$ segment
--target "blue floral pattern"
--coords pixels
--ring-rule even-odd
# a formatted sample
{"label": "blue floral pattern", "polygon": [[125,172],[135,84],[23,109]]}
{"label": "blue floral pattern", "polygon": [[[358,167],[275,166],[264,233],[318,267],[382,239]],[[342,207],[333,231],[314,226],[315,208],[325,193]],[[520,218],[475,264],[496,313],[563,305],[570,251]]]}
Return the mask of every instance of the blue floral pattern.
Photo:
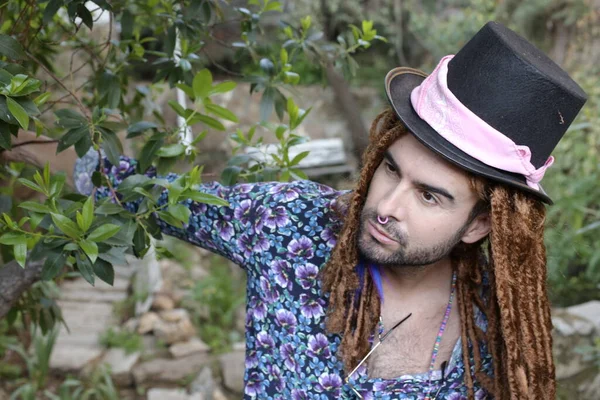
{"label": "blue floral pattern", "polygon": [[[223,208],[190,201],[181,202],[191,210],[190,222],[179,229],[159,220],[159,226],[164,233],[225,256],[245,269],[248,275],[247,290],[245,399],[332,399],[357,397],[345,382],[342,364],[336,357],[340,336],[327,334],[324,323],[327,298],[321,290],[318,273],[328,259],[336,241],[336,232],[341,224],[330,208],[342,192],[308,180],[288,183],[271,183],[242,184],[226,187],[214,182],[201,185],[200,190],[226,199],[231,205]],[[424,399],[428,393],[434,394],[440,389],[437,399],[466,399],[467,390],[463,381],[464,369],[460,339],[456,344],[441,387],[441,371],[435,371],[431,377],[427,374],[406,375],[395,379],[368,379],[365,366],[352,376],[350,382],[365,399]],[[99,168],[99,153],[91,151],[76,162],[74,178],[78,191],[88,195],[92,193],[91,174]],[[136,160],[122,156],[119,167],[113,166],[103,157],[104,170],[115,187],[135,171]],[[487,350],[482,346],[485,371],[491,375],[492,363]],[[491,397],[476,383],[476,399],[481,400]],[[102,186],[95,193],[97,199],[111,195],[110,191]],[[484,315],[477,311],[477,324],[485,329]],[[159,199],[159,205],[167,201],[166,190]],[[178,176],[170,173],[164,178],[172,182]],[[149,168],[145,175],[156,176],[155,168]],[[126,207],[133,211],[137,203],[127,203]]]}

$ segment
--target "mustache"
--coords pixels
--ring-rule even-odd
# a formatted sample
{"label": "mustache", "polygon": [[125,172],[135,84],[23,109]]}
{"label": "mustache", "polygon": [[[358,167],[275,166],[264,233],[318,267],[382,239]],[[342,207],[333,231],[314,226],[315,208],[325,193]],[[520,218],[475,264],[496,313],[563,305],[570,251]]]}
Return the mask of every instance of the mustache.
{"label": "mustache", "polygon": [[395,223],[389,222],[385,225],[381,225],[378,221],[378,216],[377,212],[373,209],[364,209],[362,215],[362,226],[368,221],[372,222],[375,225],[386,234],[393,239],[397,241],[401,244],[405,244],[406,240],[405,234],[396,227]]}

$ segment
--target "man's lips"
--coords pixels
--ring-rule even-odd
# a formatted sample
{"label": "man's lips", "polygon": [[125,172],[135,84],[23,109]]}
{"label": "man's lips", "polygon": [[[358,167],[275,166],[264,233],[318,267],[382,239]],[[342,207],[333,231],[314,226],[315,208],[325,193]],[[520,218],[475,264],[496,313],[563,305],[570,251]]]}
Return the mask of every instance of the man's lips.
{"label": "man's lips", "polygon": [[379,228],[370,221],[368,221],[368,230],[371,235],[378,241],[383,244],[391,244],[398,243],[397,241],[393,239],[383,232],[379,230]]}

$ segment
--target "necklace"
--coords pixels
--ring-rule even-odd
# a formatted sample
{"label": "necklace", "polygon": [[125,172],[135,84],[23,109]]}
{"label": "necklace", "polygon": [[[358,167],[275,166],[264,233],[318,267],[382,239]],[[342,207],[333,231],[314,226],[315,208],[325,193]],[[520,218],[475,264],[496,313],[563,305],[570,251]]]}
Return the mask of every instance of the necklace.
{"label": "necklace", "polygon": [[[429,377],[428,382],[429,390],[425,400],[435,400],[441,389],[441,385],[437,392],[432,399],[430,396],[432,390],[431,387],[431,380],[443,335],[445,331],[449,318],[451,311],[456,289],[456,272],[453,272],[452,278],[452,282],[451,291],[449,299],[444,316],[437,335],[434,345],[432,353],[431,360],[428,373]],[[442,366],[442,385],[443,385],[445,365],[444,363]]]}
{"label": "necklace", "polygon": [[[445,374],[446,362],[442,363],[441,369],[442,371],[442,384],[432,399],[431,394],[432,390],[431,385],[431,380],[433,373],[443,335],[446,329],[454,300],[456,289],[456,281],[457,279],[456,272],[453,272],[452,277],[451,290],[449,299],[444,316],[434,343],[428,373],[428,385],[429,389],[424,400],[435,400],[441,389],[444,381]],[[380,324],[380,335],[384,328],[383,321],[380,314],[379,322]]]}

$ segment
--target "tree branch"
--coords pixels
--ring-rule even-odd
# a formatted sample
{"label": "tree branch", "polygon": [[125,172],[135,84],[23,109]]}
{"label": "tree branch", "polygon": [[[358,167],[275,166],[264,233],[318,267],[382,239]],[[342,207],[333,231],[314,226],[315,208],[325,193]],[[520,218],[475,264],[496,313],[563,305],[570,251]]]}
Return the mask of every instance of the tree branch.
{"label": "tree branch", "polygon": [[0,320],[6,315],[24,292],[30,288],[34,283],[40,279],[44,260],[27,263],[25,268],[20,267],[16,261],[12,261],[0,268]]}

